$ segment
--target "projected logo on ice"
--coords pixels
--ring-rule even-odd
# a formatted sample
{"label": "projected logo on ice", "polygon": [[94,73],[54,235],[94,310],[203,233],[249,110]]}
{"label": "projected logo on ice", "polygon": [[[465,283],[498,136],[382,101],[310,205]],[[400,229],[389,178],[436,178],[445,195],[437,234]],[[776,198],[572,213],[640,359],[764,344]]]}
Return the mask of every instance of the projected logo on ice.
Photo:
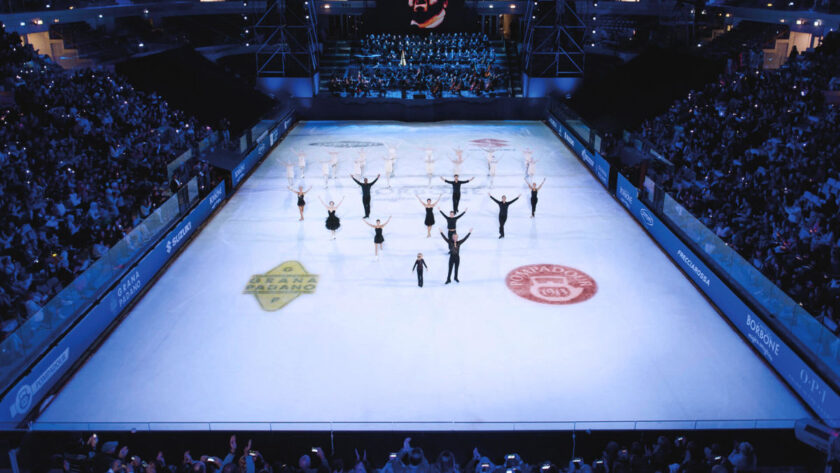
{"label": "projected logo on ice", "polygon": [[506,278],[506,284],[512,291],[521,297],[537,302],[548,304],[571,304],[585,301],[594,296],[597,291],[597,285],[594,279],[582,271],[565,266],[550,264],[536,264],[519,267],[509,272]]}
{"label": "projected logo on ice", "polygon": [[269,311],[279,310],[301,294],[313,294],[317,286],[319,276],[307,272],[300,262],[294,261],[287,261],[264,274],[258,274],[251,277],[244,291],[245,294],[254,294],[264,310]]}

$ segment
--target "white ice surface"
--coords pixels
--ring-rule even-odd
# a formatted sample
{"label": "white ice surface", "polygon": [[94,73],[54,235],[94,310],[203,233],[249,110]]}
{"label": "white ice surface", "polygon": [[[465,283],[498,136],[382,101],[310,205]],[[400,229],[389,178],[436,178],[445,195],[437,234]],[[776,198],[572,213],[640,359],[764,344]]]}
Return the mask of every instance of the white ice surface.
{"label": "white ice surface", "polygon": [[[695,289],[622,208],[544,125],[534,122],[511,122],[408,124],[384,122],[303,122],[296,127],[193,241],[38,419],[39,425],[68,422],[382,422],[352,428],[390,428],[388,423],[459,422],[462,428],[482,428],[482,422],[516,422],[530,429],[528,422],[793,419],[810,416],[802,404]],[[454,146],[466,149],[462,175],[477,179],[464,187],[461,208],[470,208],[458,228],[476,230],[462,250],[461,284],[444,285],[447,257],[441,236],[425,237],[424,210],[414,197],[444,195],[440,206],[450,208],[449,186],[437,179],[429,190],[423,162],[425,147],[434,148],[437,173],[451,173]],[[331,148],[311,144],[348,140],[398,145],[396,175],[389,190],[383,178],[374,187],[373,218],[394,218],[385,231],[385,252],[378,260],[373,257],[373,230],[362,223],[361,191],[349,178],[358,149],[340,148],[339,178],[324,191],[320,162]],[[556,263],[580,269],[597,280],[598,294],[581,304],[545,306],[519,297],[507,289],[503,279],[512,268],[531,263]],[[250,277],[293,259],[321,277],[315,295],[302,295],[278,312],[263,311],[253,296],[242,293]],[[511,208],[506,240],[497,240],[497,206],[487,197],[486,154],[469,141],[486,138],[504,140],[494,194],[523,195]],[[306,221],[299,222],[295,195],[288,191],[282,159],[296,160],[292,147],[308,154]],[[538,178],[546,177],[535,220],[529,218],[522,149],[534,149]],[[327,200],[348,197],[338,213],[342,224],[337,240],[330,241],[318,195]],[[410,269],[416,252],[424,251],[429,267],[426,287],[420,290]],[[383,171],[386,149],[381,146],[367,149],[368,176]],[[439,428],[436,423],[412,428]]]}

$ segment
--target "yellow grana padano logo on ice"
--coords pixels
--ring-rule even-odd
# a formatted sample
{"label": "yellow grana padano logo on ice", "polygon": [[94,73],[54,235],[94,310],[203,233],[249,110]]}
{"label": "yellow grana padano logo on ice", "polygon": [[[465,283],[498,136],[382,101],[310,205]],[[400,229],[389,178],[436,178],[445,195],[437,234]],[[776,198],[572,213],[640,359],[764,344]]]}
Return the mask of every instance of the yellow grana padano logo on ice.
{"label": "yellow grana padano logo on ice", "polygon": [[254,294],[264,310],[269,311],[279,310],[301,294],[313,294],[317,286],[319,276],[307,272],[300,262],[294,261],[287,261],[264,274],[258,274],[251,277],[244,291],[245,294]]}

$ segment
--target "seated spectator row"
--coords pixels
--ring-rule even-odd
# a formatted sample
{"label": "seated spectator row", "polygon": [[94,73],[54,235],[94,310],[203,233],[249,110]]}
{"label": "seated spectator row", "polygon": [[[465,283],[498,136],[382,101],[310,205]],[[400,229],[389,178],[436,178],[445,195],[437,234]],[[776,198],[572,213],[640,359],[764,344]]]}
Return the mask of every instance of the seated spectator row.
{"label": "seated spectator row", "polygon": [[668,112],[643,124],[641,132],[674,166],[657,168],[657,178],[676,199],[722,239],[807,310],[836,331],[840,305],[840,136],[840,108],[827,102],[825,96],[840,87],[840,36],[832,33],[816,51],[793,57],[780,69],[771,72],[752,67],[719,76],[719,80],[675,103]]}
{"label": "seated spectator row", "polygon": [[414,65],[437,64],[491,64],[495,59],[495,53],[487,36],[479,33],[454,33],[450,34],[432,34],[427,36],[413,35],[373,34],[365,36],[361,41],[360,58],[368,59],[370,63],[382,65],[398,65],[403,64]]}
{"label": "seated spectator row", "polygon": [[608,443],[599,457],[588,459],[576,458],[559,466],[547,460],[530,463],[513,452],[497,458],[482,454],[477,447],[469,455],[459,455],[450,450],[443,450],[433,457],[406,437],[401,448],[384,458],[369,458],[366,450],[356,448],[350,458],[329,457],[322,448],[315,448],[293,460],[277,458],[269,452],[260,452],[250,439],[246,442],[233,435],[225,446],[221,446],[216,455],[190,451],[176,453],[163,450],[134,453],[128,445],[119,445],[117,441],[101,442],[95,434],[84,441],[80,439],[65,452],[54,456],[55,466],[66,472],[97,473],[114,473],[122,471],[129,473],[214,473],[219,471],[226,473],[526,473],[736,473],[757,471],[757,455],[749,442],[736,442],[730,451],[717,443],[707,445],[682,437],[672,440],[664,435],[647,444],[637,440],[626,446],[613,441]]}
{"label": "seated spectator row", "polygon": [[9,334],[27,317],[38,312],[41,307],[136,226],[192,176],[199,175],[202,187],[209,187],[209,165],[195,160],[169,180],[166,164],[213,131],[170,106],[157,95],[136,90],[121,77],[110,72],[97,70],[66,71],[21,43],[19,35],[1,30],[0,35],[0,87],[15,100],[0,109],[0,235],[0,310],[3,334]]}

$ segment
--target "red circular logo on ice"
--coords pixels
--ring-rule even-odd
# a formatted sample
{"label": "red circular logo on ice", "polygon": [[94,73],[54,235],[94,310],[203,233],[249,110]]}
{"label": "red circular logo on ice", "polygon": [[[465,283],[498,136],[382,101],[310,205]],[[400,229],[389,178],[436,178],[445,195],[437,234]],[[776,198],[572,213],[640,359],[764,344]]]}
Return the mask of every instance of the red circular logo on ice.
{"label": "red circular logo on ice", "polygon": [[549,264],[533,264],[519,267],[509,272],[506,278],[506,284],[513,292],[522,297],[533,301],[548,304],[569,304],[582,302],[591,298],[597,291],[597,285],[594,279],[582,271],[561,265]]}

